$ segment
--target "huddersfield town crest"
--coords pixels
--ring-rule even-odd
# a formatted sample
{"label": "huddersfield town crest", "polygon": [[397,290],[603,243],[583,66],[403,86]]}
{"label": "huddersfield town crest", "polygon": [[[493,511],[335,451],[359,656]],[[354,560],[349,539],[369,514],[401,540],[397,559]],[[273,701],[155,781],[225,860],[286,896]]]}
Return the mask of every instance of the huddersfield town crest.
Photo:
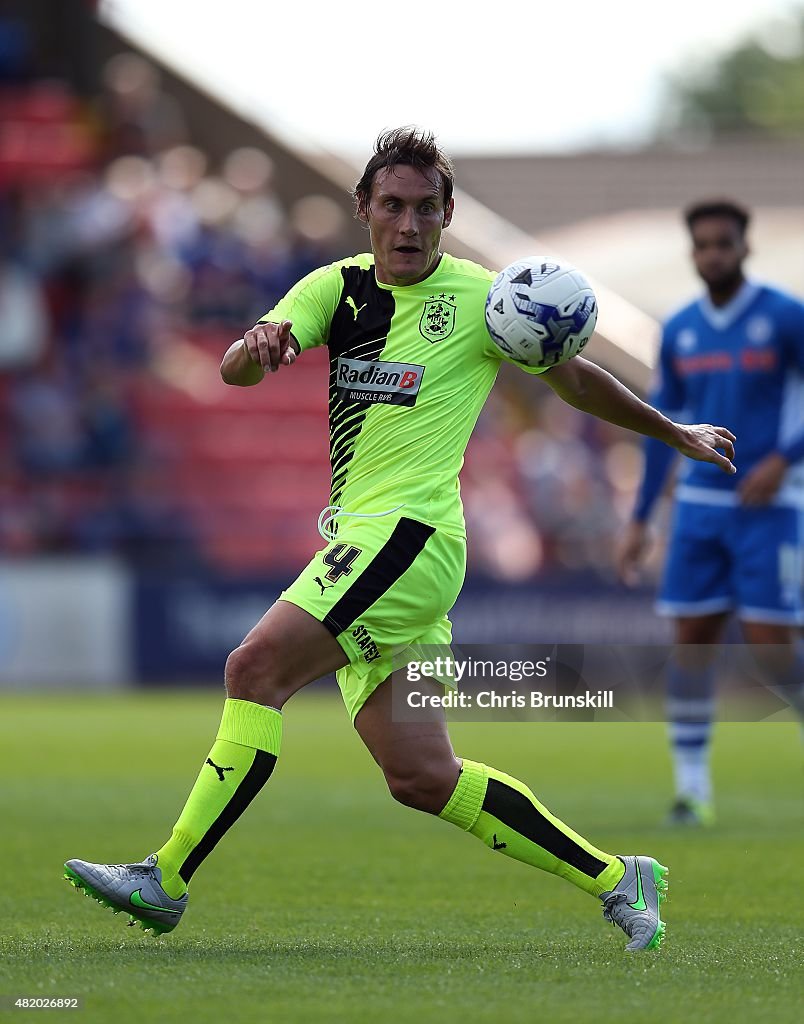
{"label": "huddersfield town crest", "polygon": [[[455,321],[456,306],[443,295],[439,296],[432,296],[425,302],[419,325],[419,330],[423,337],[431,343],[441,342],[451,335],[454,329]],[[454,295],[449,297],[454,300]]]}

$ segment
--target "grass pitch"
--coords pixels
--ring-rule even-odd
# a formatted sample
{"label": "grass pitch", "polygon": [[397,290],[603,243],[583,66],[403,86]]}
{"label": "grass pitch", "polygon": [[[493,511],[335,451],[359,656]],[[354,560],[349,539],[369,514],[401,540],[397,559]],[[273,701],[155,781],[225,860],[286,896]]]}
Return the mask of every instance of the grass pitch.
{"label": "grass pitch", "polygon": [[515,1022],[799,1022],[802,1002],[802,750],[794,724],[721,725],[714,751],[719,823],[708,831],[671,831],[660,826],[669,798],[669,761],[661,724],[458,724],[452,729],[456,750],[526,780],[549,808],[606,850],[653,855],[671,868],[667,938],[658,953],[626,955],[624,934],[603,922],[599,904],[570,885],[493,853],[447,824],[394,804],[335,695],[312,691],[296,697],[287,709],[283,755],[269,785],[194,878],[189,910],[176,932],[155,940],[79,895],[61,879],[63,861],[71,857],[115,862],[139,859],[162,844],[211,745],[219,718],[222,696],[207,693],[0,697],[0,738],[4,767],[2,786],[4,928],[0,944],[0,996],[76,996],[83,1000],[82,1010],[47,1012],[79,1021],[362,1022],[509,1024]]}

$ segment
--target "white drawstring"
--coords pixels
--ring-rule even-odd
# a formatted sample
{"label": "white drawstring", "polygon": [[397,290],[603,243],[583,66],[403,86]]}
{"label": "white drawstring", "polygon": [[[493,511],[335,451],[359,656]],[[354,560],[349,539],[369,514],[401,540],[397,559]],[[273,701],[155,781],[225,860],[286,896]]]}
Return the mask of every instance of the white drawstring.
{"label": "white drawstring", "polygon": [[353,513],[344,511],[343,506],[331,505],[326,506],[321,512],[318,519],[318,531],[324,540],[329,541],[336,539],[337,534],[331,525],[336,518],[343,517],[366,518],[377,518],[386,516],[398,511],[404,507],[404,503],[384,512],[372,513]]}

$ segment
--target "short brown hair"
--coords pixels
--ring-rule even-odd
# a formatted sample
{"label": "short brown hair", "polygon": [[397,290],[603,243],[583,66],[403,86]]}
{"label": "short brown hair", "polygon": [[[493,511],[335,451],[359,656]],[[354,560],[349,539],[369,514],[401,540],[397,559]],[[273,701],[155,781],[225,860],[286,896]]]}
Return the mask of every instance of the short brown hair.
{"label": "short brown hair", "polygon": [[363,174],[353,190],[353,197],[358,211],[367,211],[374,179],[378,170],[389,169],[399,165],[410,165],[430,178],[429,172],[436,171],[440,176],[444,189],[443,199],[445,208],[452,197],[454,185],[454,170],[451,160],[438,146],[432,132],[409,126],[386,131],[380,134],[375,143],[374,154],[367,164]]}
{"label": "short brown hair", "polygon": [[723,217],[731,219],[737,224],[741,235],[744,236],[750,221],[750,214],[748,210],[731,199],[712,199],[697,202],[689,206],[684,213],[684,219],[691,234],[696,222],[704,218],[717,217]]}

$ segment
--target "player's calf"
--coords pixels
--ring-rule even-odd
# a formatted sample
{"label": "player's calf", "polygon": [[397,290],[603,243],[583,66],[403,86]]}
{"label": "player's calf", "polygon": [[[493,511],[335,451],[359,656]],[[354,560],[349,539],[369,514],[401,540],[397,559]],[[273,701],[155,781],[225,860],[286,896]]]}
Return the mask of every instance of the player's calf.
{"label": "player's calf", "polygon": [[459,762],[454,757],[449,763],[419,767],[406,772],[385,770],[385,777],[391,794],[395,800],[406,806],[432,814],[439,814],[446,804],[454,790],[460,767]]}

